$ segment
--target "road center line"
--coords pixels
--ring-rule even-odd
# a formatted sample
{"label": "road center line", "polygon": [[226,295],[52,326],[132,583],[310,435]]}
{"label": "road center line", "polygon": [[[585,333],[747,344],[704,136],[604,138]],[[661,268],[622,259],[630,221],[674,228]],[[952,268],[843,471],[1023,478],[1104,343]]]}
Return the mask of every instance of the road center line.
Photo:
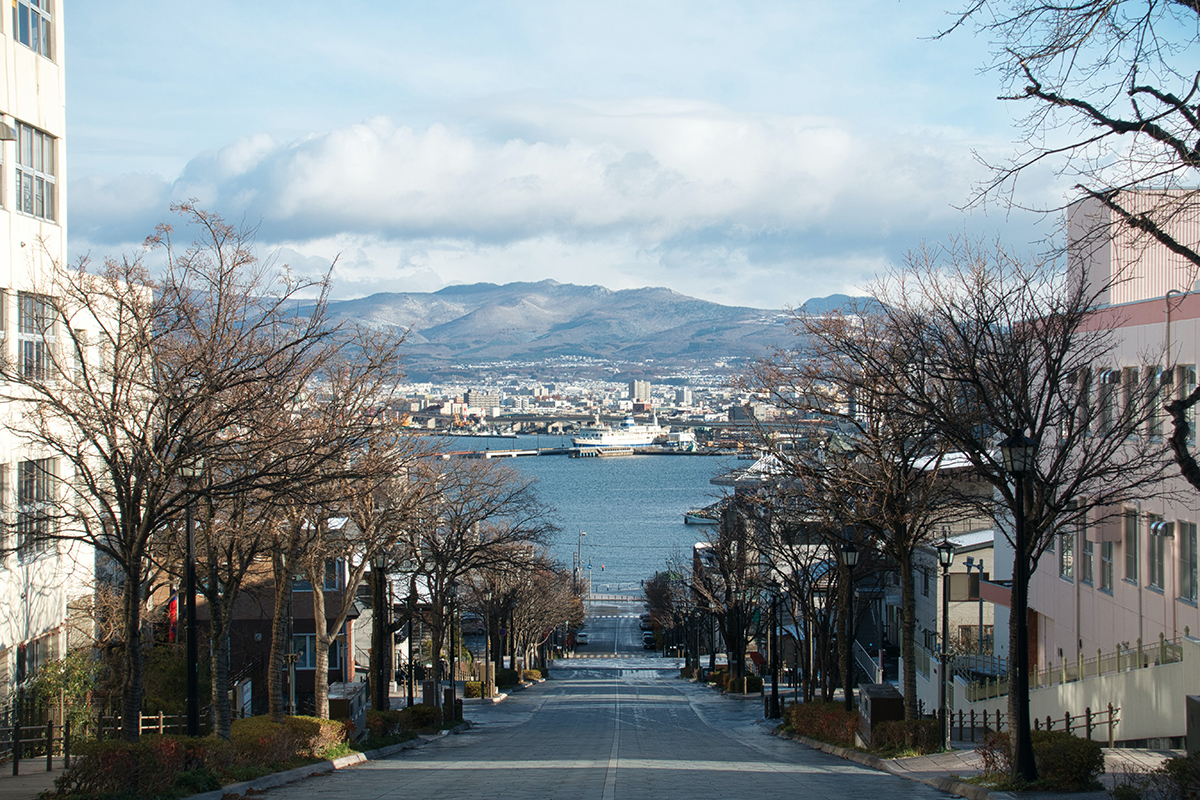
{"label": "road center line", "polygon": [[620,714],[620,670],[614,670],[614,727],[613,740],[608,763],[602,796],[602,800],[615,800],[615,783],[617,770],[621,719]]}

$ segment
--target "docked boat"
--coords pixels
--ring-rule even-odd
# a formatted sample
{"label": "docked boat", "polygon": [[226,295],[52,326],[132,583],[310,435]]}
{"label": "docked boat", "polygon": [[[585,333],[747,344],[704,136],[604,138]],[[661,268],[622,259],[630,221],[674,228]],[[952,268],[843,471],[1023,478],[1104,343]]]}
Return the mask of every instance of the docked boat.
{"label": "docked boat", "polygon": [[685,524],[708,525],[714,525],[719,523],[721,513],[724,508],[729,502],[729,498],[724,498],[701,509],[695,509],[685,512],[684,517]]}
{"label": "docked boat", "polygon": [[651,445],[668,434],[670,428],[659,425],[655,415],[649,425],[638,424],[633,417],[627,417],[621,425],[616,427],[600,422],[598,418],[592,423],[582,426],[579,435],[572,438],[573,446],[580,449],[587,448],[638,447]]}

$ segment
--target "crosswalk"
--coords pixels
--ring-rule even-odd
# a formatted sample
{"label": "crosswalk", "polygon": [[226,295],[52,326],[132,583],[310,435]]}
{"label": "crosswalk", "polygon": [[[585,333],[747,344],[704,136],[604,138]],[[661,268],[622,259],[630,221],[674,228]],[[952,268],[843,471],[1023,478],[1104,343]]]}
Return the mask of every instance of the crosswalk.
{"label": "crosswalk", "polygon": [[571,659],[609,659],[614,658],[618,659],[639,658],[657,658],[657,656],[648,656],[643,654],[633,653],[576,653]]}

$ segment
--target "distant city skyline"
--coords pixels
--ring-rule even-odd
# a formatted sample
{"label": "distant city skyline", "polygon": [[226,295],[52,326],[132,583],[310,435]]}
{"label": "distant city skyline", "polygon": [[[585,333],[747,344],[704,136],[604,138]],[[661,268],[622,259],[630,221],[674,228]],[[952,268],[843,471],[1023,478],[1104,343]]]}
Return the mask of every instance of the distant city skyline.
{"label": "distant city skyline", "polygon": [[[361,2],[333,7],[308,1],[147,6],[119,1],[66,6],[70,251],[101,256],[134,249],[168,214],[170,201],[192,198],[232,219],[259,226],[259,246],[306,275],[323,271],[337,255],[335,296],[350,297],[381,291],[433,291],[454,283],[554,280],[619,289],[655,285],[725,304],[774,308],[837,292],[855,293],[910,248],[956,234],[1003,238],[1017,249],[1030,248],[1054,226],[1025,213],[958,211],[983,173],[974,154],[996,161],[1009,153],[1016,133],[996,75],[983,72],[989,47],[966,30],[935,40],[957,7],[952,2],[874,3],[832,6],[820,2],[706,3]],[[1061,204],[1066,194],[1049,176],[1030,175],[1021,188],[1026,204]]]}

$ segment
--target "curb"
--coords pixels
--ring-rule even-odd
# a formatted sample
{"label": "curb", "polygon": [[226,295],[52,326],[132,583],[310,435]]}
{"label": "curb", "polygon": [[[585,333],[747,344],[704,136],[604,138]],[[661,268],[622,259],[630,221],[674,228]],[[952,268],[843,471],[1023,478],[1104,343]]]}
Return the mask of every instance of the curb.
{"label": "curb", "polygon": [[444,736],[458,734],[470,728],[471,722],[465,721],[453,728],[431,735],[361,753],[354,753],[335,759],[317,762],[285,771],[262,776],[251,780],[230,784],[219,789],[191,796],[183,800],[223,800],[227,798],[244,797],[311,777],[324,775],[369,761],[384,758],[402,751],[414,749]]}
{"label": "curb", "polygon": [[807,746],[865,766],[916,782],[920,782],[936,789],[957,795],[972,800],[1006,800],[1012,796],[1005,793],[994,793],[983,787],[946,776],[927,778],[919,778],[909,774],[893,770],[887,760],[855,750],[822,742],[797,734],[771,730],[774,735],[801,743]]}

